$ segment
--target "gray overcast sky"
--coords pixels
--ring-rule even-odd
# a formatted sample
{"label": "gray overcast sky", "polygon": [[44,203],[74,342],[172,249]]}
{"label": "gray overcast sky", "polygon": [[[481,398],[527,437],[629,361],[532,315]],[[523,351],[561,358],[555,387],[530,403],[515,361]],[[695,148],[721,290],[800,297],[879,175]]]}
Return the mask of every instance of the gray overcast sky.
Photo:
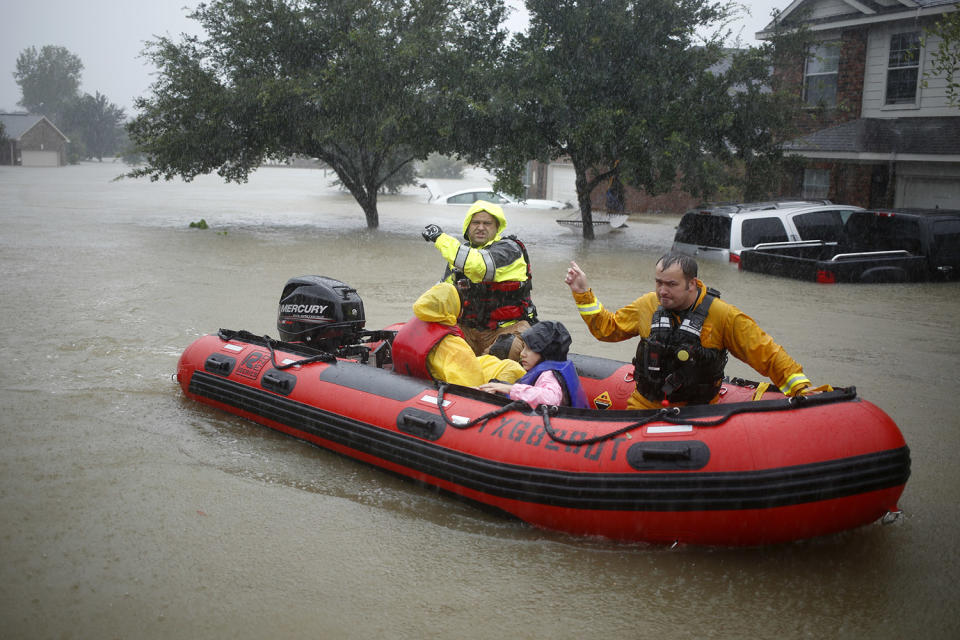
{"label": "gray overcast sky", "polygon": [[[177,36],[182,33],[198,33],[196,23],[185,16],[200,0],[11,0],[0,7],[0,21],[3,25],[3,36],[0,40],[0,111],[19,111],[20,90],[13,78],[17,57],[25,48],[49,45],[63,46],[80,58],[84,65],[81,80],[81,92],[93,94],[98,91],[133,116],[133,99],[148,92],[153,66],[139,56],[145,42],[157,35]],[[749,45],[755,44],[754,33],[768,24],[771,9],[785,9],[791,0],[761,0],[749,3],[749,14],[732,26],[736,30],[742,29],[742,40]],[[522,30],[527,22],[524,14],[516,14],[508,26],[515,30]],[[522,0],[510,0],[508,5],[522,7]]]}

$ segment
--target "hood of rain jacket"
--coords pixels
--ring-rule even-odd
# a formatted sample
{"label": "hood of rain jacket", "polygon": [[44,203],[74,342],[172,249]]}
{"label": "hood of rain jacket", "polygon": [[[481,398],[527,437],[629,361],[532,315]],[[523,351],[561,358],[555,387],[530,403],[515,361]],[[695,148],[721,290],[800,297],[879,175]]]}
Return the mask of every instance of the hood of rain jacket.
{"label": "hood of rain jacket", "polygon": [[450,326],[456,325],[461,309],[460,296],[455,286],[448,282],[442,282],[432,287],[420,296],[413,305],[413,310],[416,317],[425,322],[434,322]]}
{"label": "hood of rain jacket", "polygon": [[493,216],[498,222],[498,229],[496,235],[490,242],[495,242],[500,240],[507,223],[502,207],[496,204],[481,200],[477,200],[469,209],[463,223],[463,238],[469,241],[467,233],[469,225],[474,215],[479,212],[485,212]]}

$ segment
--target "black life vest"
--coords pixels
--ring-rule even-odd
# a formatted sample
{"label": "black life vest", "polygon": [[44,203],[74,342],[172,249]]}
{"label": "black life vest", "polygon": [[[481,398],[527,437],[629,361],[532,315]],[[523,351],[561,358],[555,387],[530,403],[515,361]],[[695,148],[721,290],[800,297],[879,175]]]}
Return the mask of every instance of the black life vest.
{"label": "black life vest", "polygon": [[526,268],[527,279],[523,281],[483,282],[471,282],[462,271],[452,269],[453,281],[460,293],[462,304],[462,312],[458,320],[459,325],[476,329],[494,329],[505,324],[522,320],[526,320],[531,324],[538,322],[536,309],[531,299],[532,283],[532,271],[528,254],[524,244],[514,234],[500,239],[515,242],[520,249]]}
{"label": "black life vest", "polygon": [[695,404],[708,404],[717,394],[721,386],[727,357],[727,350],[703,347],[700,338],[702,328],[714,299],[720,296],[718,291],[709,287],[703,301],[678,324],[671,313],[658,306],[652,318],[649,338],[641,339],[633,362],[636,388],[644,397],[653,402],[660,402],[665,399],[671,403],[685,402]]}

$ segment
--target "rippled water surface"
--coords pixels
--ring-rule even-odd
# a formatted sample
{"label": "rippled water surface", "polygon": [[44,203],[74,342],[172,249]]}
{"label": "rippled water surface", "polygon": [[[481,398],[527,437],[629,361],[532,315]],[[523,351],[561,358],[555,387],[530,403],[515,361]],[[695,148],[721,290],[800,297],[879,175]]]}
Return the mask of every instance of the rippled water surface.
{"label": "rippled water surface", "polygon": [[[896,419],[912,449],[913,473],[901,502],[904,519],[815,540],[758,549],[669,548],[570,538],[508,521],[235,417],[185,400],[171,377],[181,351],[198,336],[225,327],[275,335],[276,301],[287,278],[316,273],[346,281],[360,291],[371,329],[407,318],[412,301],[441,275],[441,259],[418,233],[429,221],[456,232],[464,209],[427,205],[422,190],[381,199],[381,229],[367,231],[359,207],[316,170],[262,169],[246,185],[227,185],[210,176],[188,183],[111,182],[123,166],[104,163],[53,169],[0,167],[0,332],[6,364],[0,375],[0,618],[3,637],[18,638],[799,638],[960,637],[958,537],[960,421],[955,403],[960,355],[958,284],[816,285],[742,273],[726,264],[703,264],[700,275],[779,339],[817,383],[852,385]],[[577,351],[625,359],[633,346],[593,342],[578,318],[562,277],[570,259],[580,262],[605,305],[618,308],[651,288],[654,261],[670,244],[677,216],[633,217],[628,228],[587,243],[555,223],[557,212],[507,210],[510,229],[527,241],[535,268],[534,297],[542,317],[565,321]],[[747,366],[735,362],[728,373],[757,378]],[[210,229],[190,229],[202,217]]]}

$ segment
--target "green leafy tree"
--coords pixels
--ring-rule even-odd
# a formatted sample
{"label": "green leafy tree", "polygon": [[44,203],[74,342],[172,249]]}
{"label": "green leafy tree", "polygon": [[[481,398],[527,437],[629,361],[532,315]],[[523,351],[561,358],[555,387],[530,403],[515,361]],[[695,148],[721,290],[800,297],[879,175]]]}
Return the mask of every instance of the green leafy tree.
{"label": "green leafy tree", "polygon": [[802,96],[784,74],[775,72],[803,57],[811,42],[810,32],[803,28],[783,30],[778,26],[770,40],[760,46],[729,52],[729,65],[720,76],[726,90],[724,98],[713,105],[718,111],[716,122],[726,124],[716,132],[725,143],[713,146],[714,152],[703,164],[720,168],[711,174],[709,170],[701,172],[699,193],[707,195],[722,191],[739,193],[738,198],[747,201],[765,199],[779,193],[785,173],[791,169],[792,161],[784,156],[783,144],[799,132],[798,125],[803,108]]}
{"label": "green leafy tree", "polygon": [[123,135],[124,109],[108,101],[107,97],[97,92],[95,96],[86,94],[72,102],[65,109],[63,121],[72,143],[80,142],[82,148],[79,152],[81,158],[95,158],[101,161],[104,156],[116,153]]}
{"label": "green leafy tree", "polygon": [[[416,183],[417,173],[414,164],[406,161],[399,169],[386,179],[380,187],[380,193],[397,194],[401,193],[403,186]],[[410,153],[408,149],[402,149],[396,152],[394,157],[388,164],[398,163],[398,158],[404,158],[409,157]],[[331,183],[334,186],[345,188],[341,180],[338,178]]]}
{"label": "green leafy tree", "polygon": [[22,98],[18,104],[33,113],[43,114],[56,122],[70,103],[77,97],[83,66],[81,59],[62,46],[45,45],[39,51],[33,46],[22,51],[17,59],[14,77],[21,90]]}
{"label": "green leafy tree", "polygon": [[488,100],[490,76],[502,51],[506,32],[499,27],[504,14],[502,0],[217,0],[200,6],[192,16],[203,26],[206,38],[190,37],[178,43],[162,37],[147,49],[160,72],[150,95],[135,102],[140,113],[128,126],[130,137],[146,156],[147,164],[127,175],[169,179],[177,175],[187,180],[214,171],[229,181],[243,181],[262,161],[299,155],[318,158],[329,166],[361,206],[369,228],[378,227],[377,193],[407,166],[434,150],[445,152],[477,144],[482,138],[472,130]]}
{"label": "green leafy tree", "polygon": [[960,58],[960,4],[956,4],[956,11],[945,14],[925,33],[927,37],[933,35],[940,39],[936,50],[932,52],[930,57],[931,67],[925,74],[924,85],[931,76],[941,76],[946,83],[945,90],[950,104],[954,106],[960,106]]}
{"label": "green leafy tree", "polygon": [[726,90],[722,80],[708,71],[721,57],[721,34],[701,43],[696,32],[726,19],[731,12],[727,5],[706,0],[609,0],[601,3],[582,0],[527,0],[530,22],[527,32],[513,40],[494,114],[498,118],[496,148],[485,160],[498,177],[497,186],[517,195],[520,190],[519,178],[524,161],[532,158],[546,161],[566,156],[573,164],[585,239],[594,237],[590,200],[593,189],[617,173],[623,182],[655,194],[674,188],[679,178],[689,179],[697,175],[706,150],[719,148],[724,142],[716,130],[727,125],[730,116],[714,107]]}
{"label": "green leafy tree", "polygon": [[[397,194],[401,193],[403,186],[417,183],[417,175],[415,165],[410,162],[406,162],[389,178],[384,183],[381,188],[381,193]],[[407,157],[410,155],[401,150],[400,153]]]}

